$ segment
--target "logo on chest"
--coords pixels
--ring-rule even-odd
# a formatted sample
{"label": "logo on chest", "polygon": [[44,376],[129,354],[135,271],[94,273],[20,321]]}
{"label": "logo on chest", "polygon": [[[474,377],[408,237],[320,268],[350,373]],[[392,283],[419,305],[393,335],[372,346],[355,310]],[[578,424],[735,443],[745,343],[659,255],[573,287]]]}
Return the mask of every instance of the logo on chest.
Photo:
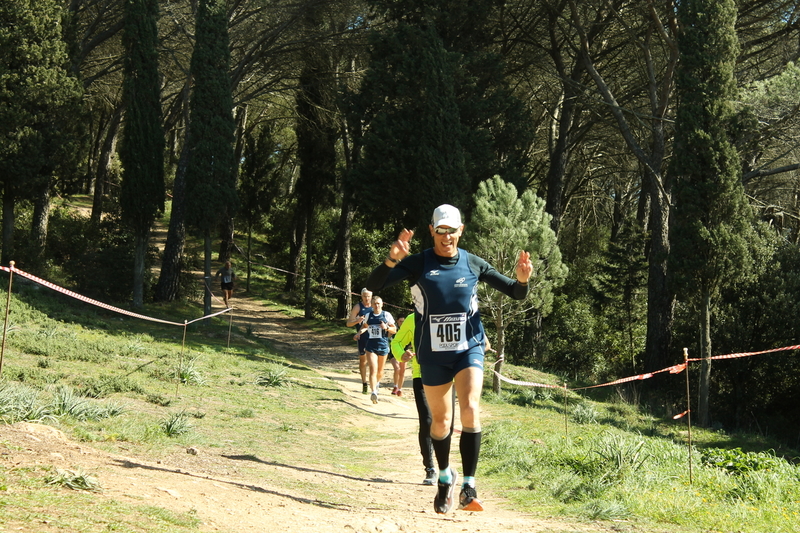
{"label": "logo on chest", "polygon": [[461,277],[455,281],[454,288],[467,288],[469,285],[465,282],[466,278],[465,277]]}

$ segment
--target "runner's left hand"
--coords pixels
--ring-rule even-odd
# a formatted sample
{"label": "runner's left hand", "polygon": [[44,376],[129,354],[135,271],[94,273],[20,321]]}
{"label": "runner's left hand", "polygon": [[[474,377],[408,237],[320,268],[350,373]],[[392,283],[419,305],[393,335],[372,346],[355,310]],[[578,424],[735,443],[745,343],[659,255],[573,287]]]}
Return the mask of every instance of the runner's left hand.
{"label": "runner's left hand", "polygon": [[516,275],[518,282],[527,283],[532,275],[533,267],[530,257],[530,253],[521,250],[516,268]]}

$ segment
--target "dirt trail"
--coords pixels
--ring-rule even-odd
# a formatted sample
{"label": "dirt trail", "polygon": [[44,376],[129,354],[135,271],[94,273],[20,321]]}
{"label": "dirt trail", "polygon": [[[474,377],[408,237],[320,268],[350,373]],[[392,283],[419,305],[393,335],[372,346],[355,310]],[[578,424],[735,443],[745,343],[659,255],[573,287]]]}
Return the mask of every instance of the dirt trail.
{"label": "dirt trail", "polygon": [[[195,511],[202,522],[200,531],[251,532],[369,532],[382,533],[405,532],[433,533],[461,531],[588,532],[609,531],[600,525],[551,520],[515,512],[507,502],[484,490],[480,492],[488,510],[481,513],[457,511],[444,516],[434,514],[432,504],[435,488],[421,485],[423,473],[416,440],[417,421],[410,389],[402,399],[384,393],[376,406],[361,392],[354,343],[342,343],[341,337],[326,337],[306,330],[298,322],[247,298],[234,298],[235,320],[240,326],[248,325],[255,335],[271,341],[277,348],[291,353],[339,385],[349,399],[353,422],[362,426],[371,424],[383,431],[389,430],[398,438],[381,443],[388,455],[406,457],[398,462],[383,463],[373,479],[357,478],[334,471],[319,470],[299,465],[262,464],[262,468],[279,470],[282,477],[296,479],[295,487],[340,485],[345,482],[355,504],[342,506],[314,499],[300,489],[289,491],[248,479],[246,472],[238,468],[237,459],[223,456],[222,452],[204,449],[197,454],[177,453],[157,462],[111,454],[68,439],[57,428],[25,423],[2,427],[0,438],[12,446],[0,446],[4,465],[48,464],[60,467],[99,473],[105,490],[96,497],[162,507],[181,512]],[[32,531],[65,531],[40,524],[5,522],[5,530]],[[380,421],[364,415],[364,411],[382,415]],[[457,458],[457,439],[454,439],[453,458]]]}

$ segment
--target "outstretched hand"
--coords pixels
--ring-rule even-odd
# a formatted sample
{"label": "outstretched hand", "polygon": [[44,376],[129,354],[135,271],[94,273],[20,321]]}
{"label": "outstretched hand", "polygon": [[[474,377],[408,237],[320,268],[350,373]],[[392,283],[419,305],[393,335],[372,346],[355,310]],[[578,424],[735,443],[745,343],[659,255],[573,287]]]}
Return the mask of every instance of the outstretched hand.
{"label": "outstretched hand", "polygon": [[404,229],[400,232],[397,240],[392,243],[389,254],[389,257],[399,261],[405,258],[410,253],[410,241],[413,237],[414,233],[412,230]]}
{"label": "outstretched hand", "polygon": [[530,253],[525,251],[521,251],[519,257],[516,267],[516,276],[518,281],[522,283],[527,283],[532,275],[533,267],[530,257]]}

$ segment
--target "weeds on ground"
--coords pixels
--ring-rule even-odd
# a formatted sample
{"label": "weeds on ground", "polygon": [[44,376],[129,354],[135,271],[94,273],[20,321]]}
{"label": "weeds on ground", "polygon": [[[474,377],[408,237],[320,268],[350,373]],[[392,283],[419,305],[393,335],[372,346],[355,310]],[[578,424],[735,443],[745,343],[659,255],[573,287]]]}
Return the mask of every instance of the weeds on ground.
{"label": "weeds on ground", "polygon": [[192,430],[192,426],[189,421],[189,415],[182,411],[180,412],[174,413],[165,419],[159,424],[164,433],[168,437],[176,437],[188,433]]}
{"label": "weeds on ground", "polygon": [[285,366],[277,364],[268,364],[265,369],[263,374],[262,374],[257,378],[256,383],[261,386],[270,387],[279,387],[288,384],[287,371]]}
{"label": "weeds on ground", "polygon": [[91,491],[100,492],[101,488],[96,477],[86,474],[79,469],[75,471],[69,470],[56,469],[55,473],[47,476],[45,479],[45,484],[59,486],[75,490]]}

